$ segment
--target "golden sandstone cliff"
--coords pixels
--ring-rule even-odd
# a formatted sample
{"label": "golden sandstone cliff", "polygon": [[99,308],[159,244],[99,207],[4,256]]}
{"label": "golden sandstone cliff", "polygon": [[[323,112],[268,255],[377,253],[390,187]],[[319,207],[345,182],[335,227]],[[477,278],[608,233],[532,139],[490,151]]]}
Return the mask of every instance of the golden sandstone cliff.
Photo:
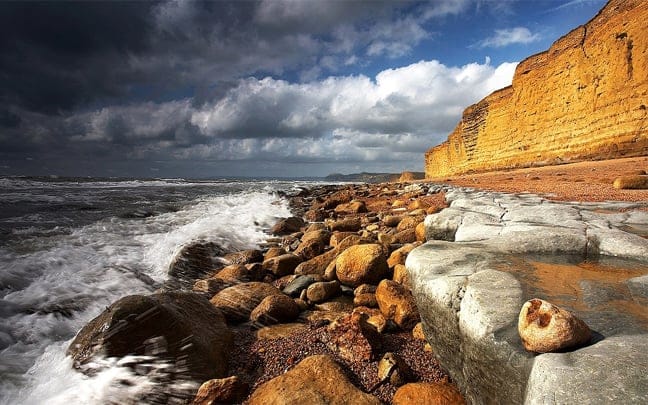
{"label": "golden sandstone cliff", "polygon": [[512,85],[495,92],[465,110],[462,119],[445,142],[427,151],[425,157],[425,177],[436,177],[499,169],[557,164],[588,159],[604,159],[648,155],[648,0],[611,0],[592,20],[559,39],[546,51],[527,58],[517,66]]}

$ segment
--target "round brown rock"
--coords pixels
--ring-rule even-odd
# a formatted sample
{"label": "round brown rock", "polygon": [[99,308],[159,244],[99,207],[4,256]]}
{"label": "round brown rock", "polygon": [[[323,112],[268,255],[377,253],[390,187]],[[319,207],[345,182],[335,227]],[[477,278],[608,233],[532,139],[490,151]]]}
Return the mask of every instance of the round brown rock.
{"label": "round brown rock", "polygon": [[248,384],[242,381],[236,376],[232,376],[227,378],[208,380],[201,385],[191,405],[212,405],[226,403],[240,403],[246,398],[249,388]]}
{"label": "round brown rock", "polygon": [[255,308],[250,315],[250,320],[266,325],[278,323],[283,323],[292,321],[299,316],[300,309],[296,302],[290,297],[284,294],[280,294],[278,295],[271,295],[264,298]]}
{"label": "round brown rock", "polygon": [[339,281],[344,284],[354,287],[356,287],[366,283],[371,284],[376,284],[387,274],[388,268],[383,248],[377,244],[352,245],[336,258],[336,274]]}
{"label": "round brown rock", "polygon": [[321,282],[316,282],[308,286],[306,292],[306,296],[309,302],[316,303],[320,303],[326,301],[341,293],[339,281],[323,281]]}
{"label": "round brown rock", "polygon": [[420,404],[433,405],[462,405],[466,403],[460,392],[452,385],[445,383],[430,383],[420,382],[418,383],[411,383],[404,385],[397,390],[391,402],[395,405],[416,405]]}
{"label": "round brown rock", "polygon": [[588,342],[591,337],[591,331],[585,323],[570,312],[541,299],[533,299],[526,302],[521,309],[518,321],[518,329],[521,339],[526,350],[539,353],[545,353],[582,345]]}
{"label": "round brown rock", "polygon": [[261,385],[250,397],[248,403],[252,405],[262,405],[271,404],[280,405],[284,404],[335,405],[358,404],[377,405],[381,403],[377,398],[360,390],[348,381],[342,368],[330,357],[325,354],[307,357],[291,370]]}
{"label": "round brown rock", "polygon": [[250,282],[248,283],[243,283],[224,289],[214,296],[210,301],[213,305],[221,311],[229,321],[236,322],[240,322],[247,321],[252,311],[266,296],[282,294],[278,289],[266,283],[260,282]]}
{"label": "round brown rock", "polygon": [[383,280],[378,285],[376,292],[376,298],[379,307],[386,319],[391,319],[401,328],[405,330],[410,330],[421,320],[412,294],[402,285],[391,280]]}

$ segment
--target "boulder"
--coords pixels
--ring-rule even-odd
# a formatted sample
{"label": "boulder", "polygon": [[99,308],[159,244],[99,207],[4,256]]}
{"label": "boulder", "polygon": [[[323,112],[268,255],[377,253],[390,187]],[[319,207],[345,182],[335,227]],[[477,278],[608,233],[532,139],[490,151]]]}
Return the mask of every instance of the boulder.
{"label": "boulder", "polygon": [[613,183],[613,187],[617,189],[648,189],[648,175],[633,175],[629,176],[623,176],[615,179]]}
{"label": "boulder", "polygon": [[251,313],[262,300],[268,296],[273,295],[282,294],[278,289],[266,283],[260,282],[249,282],[232,286],[221,291],[209,301],[224,314],[228,321],[235,322],[243,322],[248,320]]}
{"label": "boulder", "polygon": [[416,247],[420,244],[405,244],[405,245],[397,249],[391,253],[387,261],[388,266],[391,268],[398,264],[404,265],[408,254]]}
{"label": "boulder", "polygon": [[304,219],[297,217],[290,217],[279,220],[271,229],[271,234],[276,235],[287,235],[296,232],[300,231],[301,228],[305,226]]}
{"label": "boulder", "polygon": [[338,281],[325,281],[321,282],[316,282],[308,286],[306,292],[306,296],[309,302],[316,303],[320,303],[328,300],[340,294],[340,285]]}
{"label": "boulder", "polygon": [[456,387],[447,383],[435,383],[420,382],[416,383],[411,383],[404,385],[397,390],[392,401],[393,405],[415,405],[419,404],[436,405],[464,405],[466,401]]}
{"label": "boulder", "polygon": [[367,323],[375,328],[377,332],[382,333],[389,327],[389,323],[382,314],[378,308],[373,308],[358,306],[353,309],[353,313],[359,313],[366,314],[367,318]]}
{"label": "boulder", "polygon": [[181,246],[175,255],[170,264],[168,272],[169,276],[186,283],[192,282],[196,279],[202,278],[212,272],[216,264],[216,257],[221,256],[224,252],[219,246],[212,242],[202,241],[195,241],[188,244]]}
{"label": "boulder", "polygon": [[425,223],[421,222],[416,226],[415,231],[416,240],[419,242],[425,242],[426,240],[426,230]]}
{"label": "boulder", "polygon": [[350,403],[360,405],[380,405],[380,400],[372,395],[364,393],[348,381],[343,370],[330,356],[324,355],[308,356],[291,370],[261,385],[250,397],[248,401],[249,405],[283,404],[287,405],[298,404],[321,405],[345,405]]}
{"label": "boulder", "polygon": [[380,382],[387,381],[394,386],[400,386],[413,379],[411,368],[396,354],[391,352],[386,352],[378,363],[378,368],[377,372]]}
{"label": "boulder", "polygon": [[409,204],[408,207],[409,210],[426,209],[429,207],[429,204],[426,202],[422,200],[418,199],[416,199]]}
{"label": "boulder", "polygon": [[266,325],[289,322],[295,320],[299,315],[300,311],[299,307],[292,298],[284,294],[279,294],[275,295],[270,295],[264,298],[254,309],[250,315],[250,320]]}
{"label": "boulder", "polygon": [[376,242],[376,239],[369,238],[355,234],[349,236],[345,238],[337,244],[336,248],[337,248],[338,252],[343,252],[348,248],[355,245],[366,244],[372,244]]}
{"label": "boulder", "polygon": [[401,264],[396,264],[398,265],[394,266],[392,280],[404,286],[406,289],[411,291],[411,287],[412,289],[410,278],[405,265]]}
{"label": "boulder", "polygon": [[364,201],[351,201],[351,202],[337,205],[335,209],[335,213],[347,213],[352,214],[363,213],[367,212],[367,208]]}
{"label": "boulder", "polygon": [[194,283],[192,290],[198,293],[204,293],[210,297],[214,295],[220,291],[232,285],[232,283],[221,279],[215,278],[208,279],[204,279],[198,280]]}
{"label": "boulder", "polygon": [[353,301],[354,306],[357,306],[374,308],[378,306],[377,303],[375,293],[371,293],[367,292],[368,293],[355,294]]}
{"label": "boulder", "polygon": [[257,339],[272,340],[281,339],[289,337],[292,335],[306,331],[309,327],[303,323],[284,323],[282,324],[277,324],[263,327],[257,330],[256,335]]}
{"label": "boulder", "polygon": [[224,281],[232,282],[232,283],[241,281],[252,281],[249,269],[245,265],[241,264],[233,264],[223,268],[215,274],[212,278],[220,279]]}
{"label": "boulder", "polygon": [[212,379],[205,382],[201,385],[191,405],[214,405],[226,403],[242,403],[247,396],[249,388],[248,384],[242,381],[236,376],[226,377],[228,378],[216,379]]}
{"label": "boulder", "polygon": [[541,299],[533,299],[526,302],[521,309],[518,321],[518,331],[526,350],[539,353],[547,353],[582,345],[588,343],[591,338],[591,331],[585,323],[570,312]]}
{"label": "boulder", "polygon": [[391,280],[383,280],[378,285],[376,292],[376,298],[379,307],[386,319],[391,319],[400,327],[405,330],[411,330],[420,320],[419,313],[412,295],[404,286]]}
{"label": "boulder", "polygon": [[67,352],[72,358],[74,368],[93,372],[93,360],[97,355],[120,358],[128,355],[151,356],[169,362],[173,365],[175,379],[203,381],[208,379],[225,377],[228,369],[228,354],[232,346],[232,335],[226,324],[224,316],[205,299],[195,293],[165,292],[147,296],[135,295],[125,297],[114,303],[83,327],[69,346]]}
{"label": "boulder", "polygon": [[324,220],[327,216],[326,217],[326,212],[322,209],[316,209],[314,208],[309,210],[304,213],[304,219],[310,222],[319,222],[324,221]]}
{"label": "boulder", "polygon": [[309,274],[316,275],[323,275],[327,267],[336,257],[338,253],[338,249],[332,249],[324,253],[311,259],[301,263],[295,268],[295,274],[300,275],[305,275]]}
{"label": "boulder", "polygon": [[367,323],[368,316],[361,312],[354,312],[330,324],[327,329],[328,333],[323,336],[323,340],[331,350],[339,354],[340,357],[350,362],[368,362],[373,360],[381,347],[381,336],[373,326]]}
{"label": "boulder", "polygon": [[308,260],[323,253],[325,250],[331,237],[330,231],[325,230],[315,230],[317,231],[306,232],[303,236],[300,244],[294,252],[294,254],[299,256],[306,260]]}
{"label": "boulder", "polygon": [[356,217],[357,218],[346,218],[335,221],[330,223],[329,227],[331,231],[336,232],[334,231],[349,232],[356,232],[360,230],[361,226],[361,219]]}
{"label": "boulder", "polygon": [[270,247],[266,252],[264,256],[264,261],[274,257],[276,257],[287,253],[285,249],[282,247]]}
{"label": "boulder", "polygon": [[302,290],[304,290],[310,285],[316,281],[314,277],[306,275],[300,275],[293,280],[288,283],[283,289],[283,293],[288,295],[292,297],[299,297]]}
{"label": "boulder", "polygon": [[416,232],[414,228],[410,228],[399,232],[393,235],[393,243],[407,244],[416,242],[417,240]]}
{"label": "boulder", "polygon": [[321,222],[317,221],[319,222],[312,223],[309,225],[305,231],[305,234],[316,231],[323,230],[327,230],[327,229],[326,225]]}
{"label": "boulder", "polygon": [[375,293],[377,286],[372,284],[362,284],[354,289],[353,294],[356,296],[361,294],[370,293]]}
{"label": "boulder", "polygon": [[337,231],[332,233],[329,243],[332,247],[336,247],[340,242],[349,236],[356,236],[358,235],[354,232],[341,232]]}
{"label": "boulder", "polygon": [[405,216],[399,223],[395,229],[399,232],[412,229],[415,229],[417,225],[424,221],[424,217],[420,216]]}
{"label": "boulder", "polygon": [[245,250],[227,254],[224,257],[225,260],[231,264],[245,264],[261,262],[264,260],[263,254],[260,250],[256,249],[248,249],[250,250]]}
{"label": "boulder", "polygon": [[267,259],[263,263],[263,268],[271,272],[278,277],[282,277],[293,273],[297,267],[303,260],[301,257],[292,253],[288,253]]}
{"label": "boulder", "polygon": [[390,215],[385,215],[387,216],[383,217],[382,221],[385,226],[392,227],[397,227],[403,218],[402,216]]}
{"label": "boulder", "polygon": [[380,245],[376,244],[352,245],[336,258],[336,273],[338,280],[344,284],[354,287],[367,283],[372,284],[376,284],[387,274],[388,268],[383,249]]}

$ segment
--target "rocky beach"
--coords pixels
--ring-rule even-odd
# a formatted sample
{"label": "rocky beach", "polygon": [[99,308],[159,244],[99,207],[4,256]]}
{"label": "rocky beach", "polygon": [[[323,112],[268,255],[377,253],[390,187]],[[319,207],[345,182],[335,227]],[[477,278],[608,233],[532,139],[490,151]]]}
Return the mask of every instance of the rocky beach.
{"label": "rocky beach", "polygon": [[[92,356],[126,357],[134,373],[158,380],[155,390],[138,394],[145,402],[244,403],[420,403],[422,397],[429,403],[541,403],[551,394],[556,402],[620,400],[629,404],[647,399],[643,369],[647,331],[648,211],[644,190],[638,190],[625,202],[605,202],[594,192],[588,202],[553,202],[545,197],[572,200],[576,189],[560,188],[550,196],[522,193],[510,194],[453,186],[448,183],[414,182],[320,186],[287,194],[293,216],[278,220],[258,249],[228,252],[210,241],[196,241],[181,248],[168,269],[169,281],[155,295],[124,297],[83,328],[68,349],[76,368],[90,374],[102,366]],[[538,355],[517,332],[518,316],[526,299],[545,298],[584,319],[595,333],[557,353]],[[611,367],[621,356],[635,359],[636,366],[623,367],[612,380],[596,370]],[[553,284],[523,271],[534,264],[561,281]],[[566,178],[576,178],[580,165],[561,166]],[[598,264],[572,274],[569,265]],[[573,369],[556,366],[564,361],[580,365]],[[558,383],[588,388],[560,390]],[[507,175],[527,177],[527,172],[512,171]],[[611,181],[600,186],[613,191]]]}

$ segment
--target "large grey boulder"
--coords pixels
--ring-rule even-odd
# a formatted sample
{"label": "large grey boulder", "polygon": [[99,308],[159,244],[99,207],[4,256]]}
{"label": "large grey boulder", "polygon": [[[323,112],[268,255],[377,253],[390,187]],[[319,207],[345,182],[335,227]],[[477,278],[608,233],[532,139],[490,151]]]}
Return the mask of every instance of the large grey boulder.
{"label": "large grey boulder", "polygon": [[[648,403],[646,368],[648,361],[648,325],[645,314],[648,310],[648,274],[640,274],[642,268],[648,273],[648,240],[642,231],[648,229],[648,216],[644,211],[632,209],[647,204],[583,204],[550,202],[532,194],[513,195],[452,188],[445,193],[451,207],[425,218],[427,242],[414,250],[407,256],[406,265],[426,336],[436,355],[471,403],[553,404],[572,403]],[[560,353],[533,354],[525,350],[517,330],[518,315],[523,303],[538,292],[575,305],[579,316],[593,329],[594,336],[589,346]],[[633,270],[599,280],[578,279],[568,282],[575,292],[551,291],[552,276],[546,271],[568,271],[570,265],[586,260],[596,262],[606,257],[634,260]],[[543,278],[534,285],[535,271],[543,271]],[[545,265],[535,268],[534,260],[547,261]]]}

